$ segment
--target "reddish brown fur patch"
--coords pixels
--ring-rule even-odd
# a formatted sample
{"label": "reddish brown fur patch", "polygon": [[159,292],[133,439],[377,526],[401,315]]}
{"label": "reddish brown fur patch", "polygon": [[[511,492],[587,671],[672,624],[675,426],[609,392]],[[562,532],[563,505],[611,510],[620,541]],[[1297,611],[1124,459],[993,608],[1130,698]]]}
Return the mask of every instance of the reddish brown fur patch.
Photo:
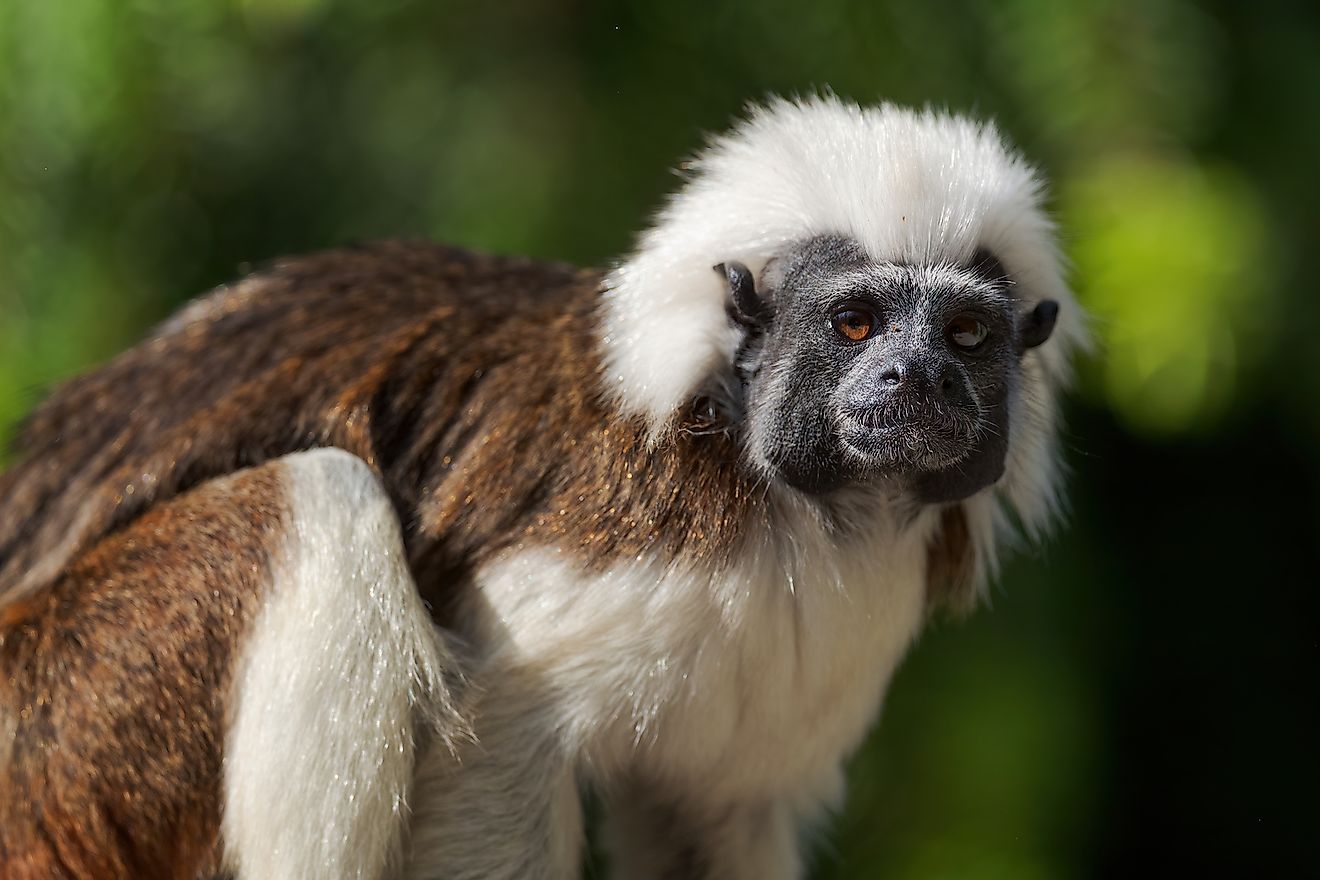
{"label": "reddish brown fur patch", "polygon": [[16,601],[5,607],[0,607],[0,629],[5,629],[13,627],[29,619],[34,613],[35,609],[33,604],[29,602]]}
{"label": "reddish brown fur patch", "polygon": [[269,547],[279,534],[283,503],[277,473],[271,467],[209,484],[148,512],[129,528],[99,543],[49,586],[7,610],[0,628],[0,731],[13,727],[12,749],[0,746],[0,875],[4,880],[66,878],[190,878],[217,869],[222,777],[222,740],[231,658],[269,580]]}
{"label": "reddish brown fur patch", "polygon": [[966,513],[962,505],[951,505],[942,511],[938,530],[928,546],[927,565],[927,606],[932,609],[946,608],[956,612],[968,611],[975,602],[974,581],[975,555]]}

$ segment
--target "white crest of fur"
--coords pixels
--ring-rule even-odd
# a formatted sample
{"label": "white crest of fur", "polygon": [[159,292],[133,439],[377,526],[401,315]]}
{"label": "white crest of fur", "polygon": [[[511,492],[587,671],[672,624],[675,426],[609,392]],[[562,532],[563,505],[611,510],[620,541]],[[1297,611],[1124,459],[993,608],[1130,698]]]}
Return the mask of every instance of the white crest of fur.
{"label": "white crest of fur", "polygon": [[239,877],[379,879],[386,865],[400,869],[401,843],[414,762],[414,731],[418,723],[459,734],[442,682],[444,669],[455,669],[430,622],[407,566],[397,519],[386,495],[366,463],[343,451],[327,449],[282,458],[284,482],[291,507],[285,558],[277,560],[271,592],[242,649],[234,684],[235,708],[225,742],[225,806],[223,826],[227,860]]}
{"label": "white crest of fur", "polygon": [[[1056,390],[1067,380],[1069,352],[1085,338],[1084,319],[1065,282],[1054,227],[1042,208],[1043,186],[1035,171],[1005,143],[992,125],[932,110],[914,111],[887,104],[864,109],[831,96],[797,101],[778,100],[756,109],[732,132],[718,138],[692,163],[690,178],[641,239],[636,253],[609,276],[603,324],[606,387],[627,414],[643,417],[658,438],[701,386],[730,365],[740,337],[725,315],[725,285],[712,266],[736,259],[758,273],[766,261],[793,244],[824,233],[847,236],[858,242],[873,259],[920,264],[965,264],[982,246],[997,255],[1014,281],[1021,301],[1057,300],[1062,310],[1052,339],[1024,357],[1023,383],[1011,404],[1008,469],[998,488],[1031,533],[1047,524],[1055,503]],[[994,503],[969,503],[981,575],[994,569]]]}

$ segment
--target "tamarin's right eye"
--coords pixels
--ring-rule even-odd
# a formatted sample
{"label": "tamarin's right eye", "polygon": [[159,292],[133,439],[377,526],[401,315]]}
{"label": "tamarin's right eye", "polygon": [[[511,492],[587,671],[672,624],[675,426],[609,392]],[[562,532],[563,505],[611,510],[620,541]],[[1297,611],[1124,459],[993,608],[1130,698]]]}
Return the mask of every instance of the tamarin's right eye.
{"label": "tamarin's right eye", "polygon": [[850,308],[838,311],[832,316],[831,321],[833,328],[839,335],[852,342],[862,342],[872,335],[878,322],[874,313],[860,309]]}

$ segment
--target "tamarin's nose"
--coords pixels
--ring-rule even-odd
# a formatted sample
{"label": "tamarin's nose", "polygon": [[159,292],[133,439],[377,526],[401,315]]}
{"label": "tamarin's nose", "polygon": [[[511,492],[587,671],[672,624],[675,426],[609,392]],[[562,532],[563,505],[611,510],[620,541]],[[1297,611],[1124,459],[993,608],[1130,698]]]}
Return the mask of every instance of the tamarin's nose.
{"label": "tamarin's nose", "polygon": [[880,378],[884,390],[889,392],[928,393],[931,385],[928,372],[924,365],[915,359],[903,358],[895,358],[883,367]]}
{"label": "tamarin's nose", "polygon": [[[903,393],[927,396],[957,404],[965,403],[971,397],[965,378],[955,363],[947,362],[936,368],[917,359],[897,358],[885,365],[880,374],[881,391],[885,393]],[[935,381],[932,376],[939,376]]]}

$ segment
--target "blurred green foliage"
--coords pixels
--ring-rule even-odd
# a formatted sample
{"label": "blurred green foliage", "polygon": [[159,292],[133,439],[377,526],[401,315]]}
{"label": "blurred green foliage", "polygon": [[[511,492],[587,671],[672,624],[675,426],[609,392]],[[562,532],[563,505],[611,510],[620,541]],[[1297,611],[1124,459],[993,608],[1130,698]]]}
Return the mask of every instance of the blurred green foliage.
{"label": "blurred green foliage", "polygon": [[391,235],[430,236],[470,246],[601,264],[620,254],[674,181],[667,171],[754,98],[829,86],[852,99],[932,103],[992,117],[1049,175],[1064,238],[1099,344],[1072,415],[1073,525],[1043,553],[1010,565],[990,613],[931,632],[899,676],[879,732],[855,763],[850,805],[821,843],[817,877],[958,878],[1108,877],[1138,869],[1261,875],[1298,866],[1317,832],[1316,569],[1320,378],[1311,331],[1320,321],[1309,263],[1320,227],[1320,20],[1314,7],[1177,0],[1008,0],[993,4],[761,0],[757,3],[537,0],[468,4],[398,0],[13,0],[0,6],[0,430],[16,421],[52,383],[120,350],[186,298],[279,254]]}

